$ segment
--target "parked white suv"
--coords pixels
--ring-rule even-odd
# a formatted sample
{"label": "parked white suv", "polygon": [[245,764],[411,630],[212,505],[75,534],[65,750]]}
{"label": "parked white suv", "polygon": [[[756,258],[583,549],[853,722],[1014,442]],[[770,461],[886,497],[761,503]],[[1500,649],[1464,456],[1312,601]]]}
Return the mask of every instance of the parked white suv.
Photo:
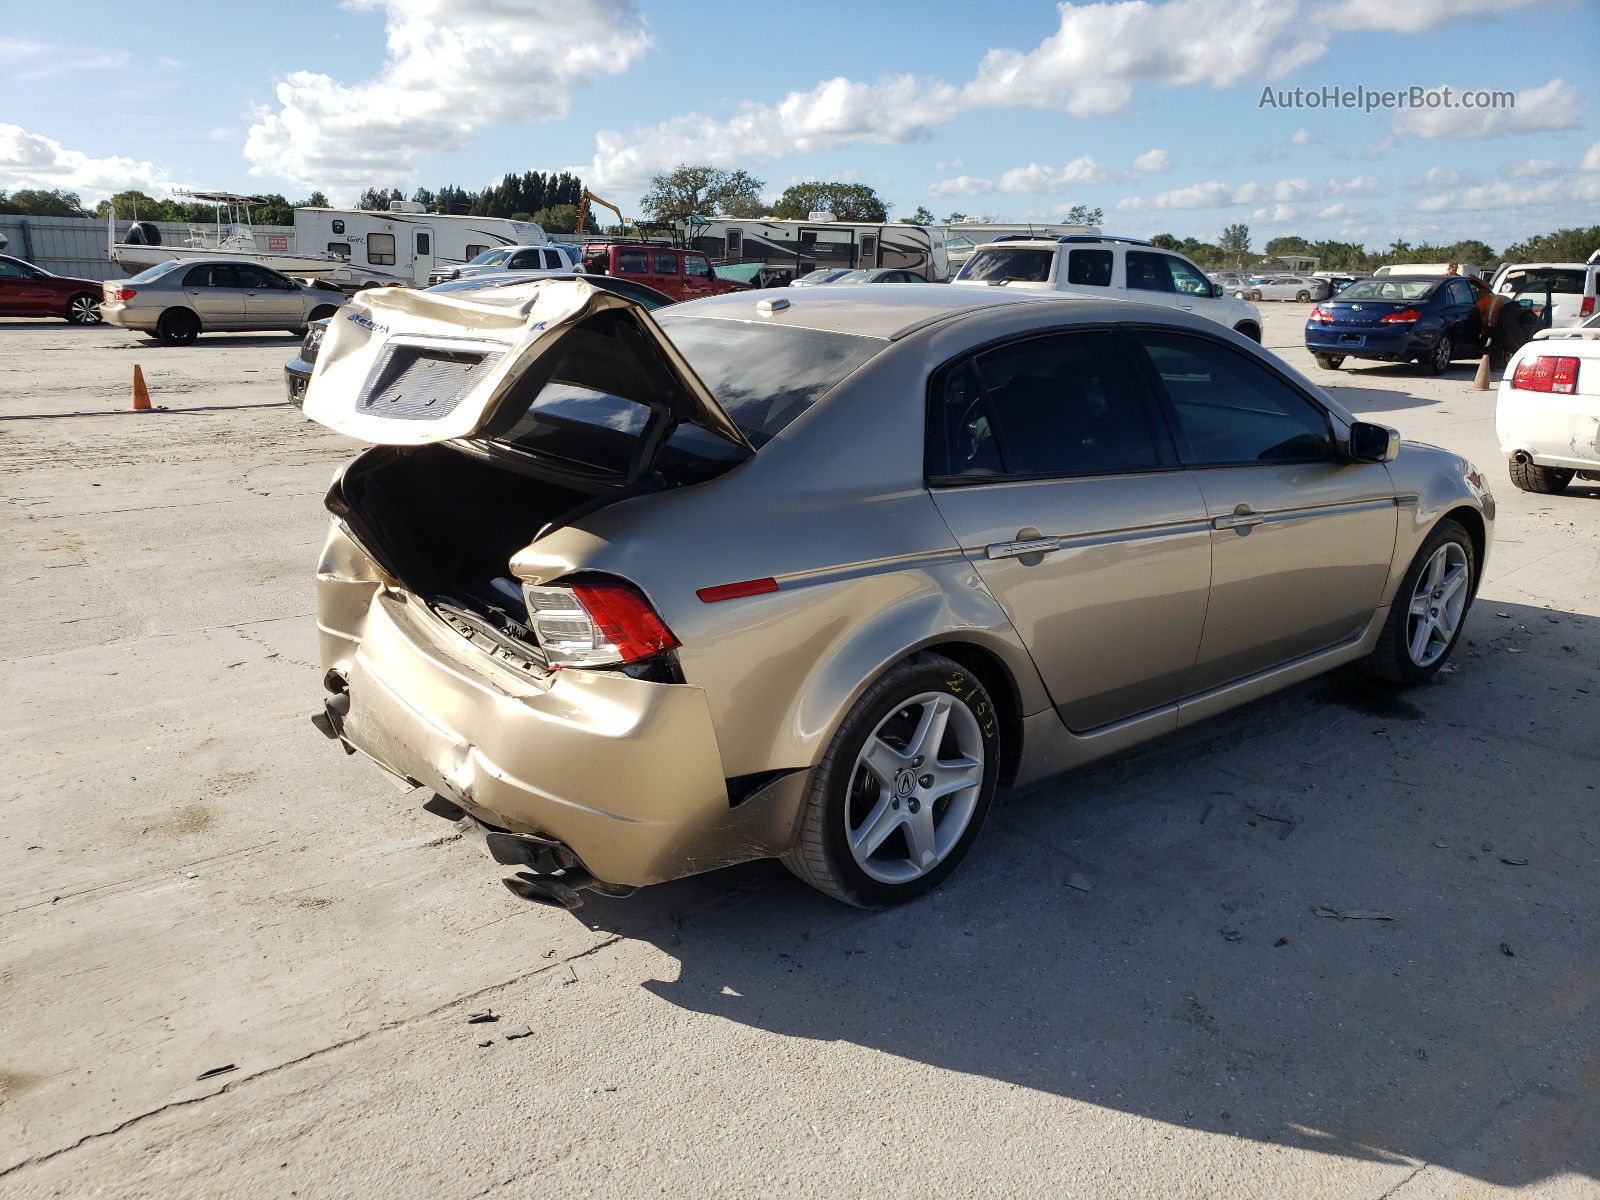
{"label": "parked white suv", "polygon": [[1585,263],[1523,263],[1502,265],[1496,272],[1491,285],[1494,291],[1515,298],[1521,305],[1534,309],[1542,318],[1545,308],[1551,308],[1549,328],[1568,328],[1577,326],[1597,312],[1597,293],[1600,289],[1600,262]]}
{"label": "parked white suv", "polygon": [[1541,330],[1510,360],[1499,389],[1496,410],[1496,429],[1512,482],[1521,490],[1552,495],[1564,491],[1575,476],[1600,481],[1600,315],[1578,328]]}
{"label": "parked white suv", "polygon": [[1126,299],[1181,309],[1215,320],[1258,342],[1261,338],[1262,316],[1252,303],[1229,295],[1186,258],[1142,240],[1104,235],[1068,235],[1057,238],[1006,237],[977,247],[952,283],[1052,290],[1062,294]]}

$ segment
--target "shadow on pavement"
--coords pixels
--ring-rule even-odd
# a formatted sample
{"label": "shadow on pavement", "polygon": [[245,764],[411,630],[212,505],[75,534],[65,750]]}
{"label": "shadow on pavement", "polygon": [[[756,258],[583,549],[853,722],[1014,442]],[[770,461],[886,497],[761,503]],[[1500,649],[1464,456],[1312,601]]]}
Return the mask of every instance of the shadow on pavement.
{"label": "shadow on pavement", "polygon": [[864,914],[821,900],[769,861],[644,891],[625,904],[595,900],[578,915],[594,927],[655,943],[681,964],[676,978],[643,985],[669,1004],[791,1037],[848,1042],[935,1067],[985,1077],[1196,1130],[1382,1163],[1430,1162],[1501,1186],[1527,1185],[1566,1173],[1600,1176],[1600,961],[1595,780],[1600,779],[1600,619],[1479,599],[1450,673],[1423,688],[1398,694],[1347,668],[1001,803],[964,868],[938,892],[898,910]]}

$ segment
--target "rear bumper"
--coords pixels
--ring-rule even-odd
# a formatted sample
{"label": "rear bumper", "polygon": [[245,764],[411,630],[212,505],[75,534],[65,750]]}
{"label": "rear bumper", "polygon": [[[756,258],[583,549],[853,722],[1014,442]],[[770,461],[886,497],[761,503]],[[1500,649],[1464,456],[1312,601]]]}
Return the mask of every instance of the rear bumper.
{"label": "rear bumper", "polygon": [[139,332],[153,333],[162,311],[160,308],[130,308],[121,304],[102,304],[101,309],[102,320],[107,323]]}
{"label": "rear bumper", "polygon": [[311,365],[298,357],[288,362],[285,367],[285,386],[289,402],[298,405],[302,404],[311,373]]}
{"label": "rear bumper", "polygon": [[1514,389],[1502,382],[1496,408],[1496,429],[1501,451],[1509,457],[1520,452],[1528,454],[1536,465],[1590,471],[1600,469],[1600,397],[1536,392]]}
{"label": "rear bumper", "polygon": [[1432,336],[1425,337],[1409,327],[1398,330],[1350,329],[1337,326],[1308,324],[1305,330],[1305,349],[1315,354],[1367,358],[1408,359],[1424,355],[1432,344]]}
{"label": "rear bumper", "polygon": [[563,670],[540,677],[494,661],[443,623],[415,596],[383,584],[359,550],[336,526],[318,572],[319,614],[324,669],[347,694],[336,728],[341,740],[404,780],[433,790],[492,826],[554,839],[570,848],[588,870],[607,883],[639,887],[778,852],[787,844],[793,808],[771,789],[735,806],[731,805],[709,707],[701,688],[649,682],[608,671]]}

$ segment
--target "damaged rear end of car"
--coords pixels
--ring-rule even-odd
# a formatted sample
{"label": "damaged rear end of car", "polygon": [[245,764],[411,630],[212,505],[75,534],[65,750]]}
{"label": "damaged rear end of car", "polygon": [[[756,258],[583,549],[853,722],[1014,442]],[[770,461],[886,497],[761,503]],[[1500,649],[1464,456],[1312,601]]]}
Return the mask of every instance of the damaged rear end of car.
{"label": "damaged rear end of car", "polygon": [[524,869],[506,884],[527,898],[574,907],[586,888],[616,893],[772,852],[786,831],[761,827],[762,805],[732,805],[707,696],[682,676],[675,637],[643,581],[594,567],[607,547],[581,528],[584,517],[620,504],[648,505],[654,494],[713,481],[751,458],[753,447],[642,307],[581,282],[560,282],[485,302],[393,289],[360,296],[330,327],[307,392],[306,415],[371,445],[339,471],[326,500],[333,519],[316,577],[325,703],[317,727],[411,785],[428,789],[461,808],[484,833],[495,859]]}

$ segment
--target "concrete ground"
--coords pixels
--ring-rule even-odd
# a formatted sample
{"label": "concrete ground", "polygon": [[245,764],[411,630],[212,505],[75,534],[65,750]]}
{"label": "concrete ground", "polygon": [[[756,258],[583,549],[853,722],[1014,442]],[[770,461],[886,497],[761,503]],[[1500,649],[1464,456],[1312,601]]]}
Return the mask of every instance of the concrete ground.
{"label": "concrete ground", "polygon": [[[1338,673],[1004,803],[959,875],[922,903],[867,915],[821,900],[772,863],[753,864],[565,914],[516,900],[492,864],[365,761],[346,758],[305,720],[319,698],[311,588],[328,476],[353,447],[282,403],[286,336],[206,338],[192,348],[164,349],[117,330],[0,320],[0,664],[6,701],[0,720],[0,1193],[8,1197],[460,1197],[555,1192],[596,1196],[1490,1197],[1600,1196],[1600,792],[1600,485],[1545,498],[1514,491],[1493,442],[1493,393],[1471,392],[1469,362],[1436,380],[1387,364],[1320,373],[1298,347],[1305,305],[1267,304],[1268,342],[1358,412],[1473,457],[1495,486],[1500,527],[1455,671],[1401,696]],[[164,412],[125,412],[135,362]],[[1341,920],[1315,915],[1316,905],[1394,918]]]}

